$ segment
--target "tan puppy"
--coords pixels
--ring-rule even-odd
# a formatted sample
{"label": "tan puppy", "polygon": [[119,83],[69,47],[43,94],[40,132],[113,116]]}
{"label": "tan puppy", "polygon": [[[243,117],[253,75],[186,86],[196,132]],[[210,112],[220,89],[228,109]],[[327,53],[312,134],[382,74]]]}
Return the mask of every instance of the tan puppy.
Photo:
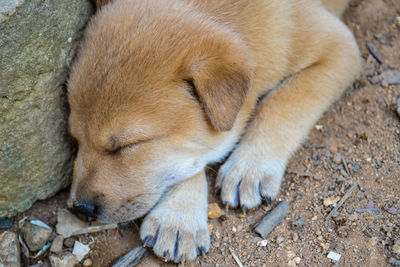
{"label": "tan puppy", "polygon": [[[316,121],[358,75],[360,71],[359,51],[352,35],[345,25],[316,0],[115,0],[103,6],[91,20],[71,71],[69,83],[70,121],[71,133],[79,142],[70,201],[77,210],[106,222],[124,222],[146,215],[141,228],[141,238],[159,256],[178,262],[192,259],[209,249],[209,236],[207,228],[207,188],[204,168],[209,163],[221,161],[234,150],[220,169],[217,181],[223,202],[232,207],[254,208],[265,199],[274,199],[278,194],[286,164]],[[330,0],[329,7],[337,16],[342,12],[347,1]]]}

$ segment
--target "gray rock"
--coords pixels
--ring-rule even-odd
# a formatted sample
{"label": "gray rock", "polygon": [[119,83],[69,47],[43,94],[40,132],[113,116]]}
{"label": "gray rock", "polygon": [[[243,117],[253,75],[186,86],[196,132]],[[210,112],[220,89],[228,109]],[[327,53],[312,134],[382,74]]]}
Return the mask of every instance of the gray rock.
{"label": "gray rock", "polygon": [[61,255],[53,255],[49,257],[50,262],[52,267],[72,267],[79,262],[75,256],[68,252]]}
{"label": "gray rock", "polygon": [[26,243],[30,250],[31,251],[37,251],[43,247],[47,242],[52,232],[52,231],[46,228],[33,224],[29,222],[26,222],[23,227],[22,230],[23,235]]}
{"label": "gray rock", "polygon": [[57,223],[56,228],[57,234],[59,234],[65,237],[66,238],[70,237],[75,231],[83,229],[89,226],[88,225],[88,224],[78,219],[78,218],[68,211],[64,209],[59,209],[57,213]]}
{"label": "gray rock", "polygon": [[58,253],[62,251],[64,238],[62,235],[58,235],[53,241],[51,246],[50,251],[54,253]]}
{"label": "gray rock", "polygon": [[20,246],[18,240],[17,234],[13,232],[7,231],[6,231],[0,234],[0,265],[1,267],[5,266],[10,267],[19,267],[21,266],[20,259]]}
{"label": "gray rock", "polygon": [[63,87],[67,78],[68,68],[74,55],[75,49],[88,19],[93,12],[93,6],[86,0],[76,0],[72,1],[58,0],[0,0],[0,145],[0,218],[12,216],[29,208],[34,201],[47,198],[69,184],[72,170],[73,154],[73,145],[67,134],[67,118],[66,97]]}

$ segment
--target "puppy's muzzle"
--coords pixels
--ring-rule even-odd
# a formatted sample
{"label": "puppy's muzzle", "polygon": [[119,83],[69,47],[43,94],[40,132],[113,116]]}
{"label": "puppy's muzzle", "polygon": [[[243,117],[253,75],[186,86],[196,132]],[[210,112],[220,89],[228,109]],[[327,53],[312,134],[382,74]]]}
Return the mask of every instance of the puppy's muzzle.
{"label": "puppy's muzzle", "polygon": [[98,208],[96,204],[92,202],[86,201],[80,202],[75,200],[74,202],[73,200],[73,210],[84,215],[89,217],[96,218],[98,214]]}

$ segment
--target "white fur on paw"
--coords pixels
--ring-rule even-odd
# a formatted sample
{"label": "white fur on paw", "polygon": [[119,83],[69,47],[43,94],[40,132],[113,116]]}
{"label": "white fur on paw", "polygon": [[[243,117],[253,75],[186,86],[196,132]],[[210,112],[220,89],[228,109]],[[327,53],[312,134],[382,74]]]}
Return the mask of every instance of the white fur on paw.
{"label": "white fur on paw", "polygon": [[260,155],[252,150],[246,150],[240,144],[227,160],[221,167],[218,174],[216,185],[217,188],[221,189],[221,197],[223,202],[229,206],[236,207],[240,204],[244,210],[247,208],[253,208],[261,204],[263,200],[268,201],[275,198],[278,194],[285,167],[285,162],[281,160],[272,158],[267,155]]}
{"label": "white fur on paw", "polygon": [[207,224],[207,215],[206,210],[198,209],[191,212],[185,212],[174,209],[159,207],[155,207],[146,217],[141,225],[140,234],[145,246],[152,247],[155,254],[165,260],[170,260],[178,263],[193,260],[199,255],[205,253],[209,250],[210,240]]}

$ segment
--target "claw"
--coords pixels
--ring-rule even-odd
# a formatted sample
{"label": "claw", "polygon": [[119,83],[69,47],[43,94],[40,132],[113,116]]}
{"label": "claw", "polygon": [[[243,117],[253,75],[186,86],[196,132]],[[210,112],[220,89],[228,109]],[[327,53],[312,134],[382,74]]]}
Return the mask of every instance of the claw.
{"label": "claw", "polygon": [[163,257],[165,261],[168,261],[169,257],[169,251],[164,251],[163,253]]}
{"label": "claw", "polygon": [[265,202],[269,205],[271,202],[271,198],[268,196],[265,197]]}
{"label": "claw", "polygon": [[198,254],[205,255],[203,254],[207,253],[207,249],[203,247],[202,247],[198,248],[198,249],[200,253]]}
{"label": "claw", "polygon": [[179,253],[179,231],[177,231],[175,242],[174,250],[173,255],[174,259],[179,262],[180,260],[177,259],[180,258]]}
{"label": "claw", "polygon": [[240,197],[240,189],[241,181],[240,181],[237,186],[236,189],[236,196],[234,202],[234,203],[230,206],[235,207],[239,205]]}
{"label": "claw", "polygon": [[246,213],[246,207],[244,204],[242,207],[242,211],[245,216]]}
{"label": "claw", "polygon": [[152,238],[151,236],[147,236],[143,241],[143,246],[146,247],[151,247],[150,242]]}

